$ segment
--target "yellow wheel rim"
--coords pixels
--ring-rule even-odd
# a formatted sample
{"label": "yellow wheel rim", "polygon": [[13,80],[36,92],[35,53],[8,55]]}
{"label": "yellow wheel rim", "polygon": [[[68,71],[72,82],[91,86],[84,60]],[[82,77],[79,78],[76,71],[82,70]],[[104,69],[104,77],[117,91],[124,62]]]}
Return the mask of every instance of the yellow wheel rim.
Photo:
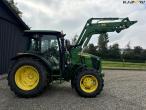
{"label": "yellow wheel rim", "polygon": [[15,74],[15,82],[18,87],[23,90],[30,91],[28,90],[32,90],[38,85],[39,81],[39,73],[37,69],[32,66],[26,65],[27,66],[22,66],[19,68],[18,69]]}
{"label": "yellow wheel rim", "polygon": [[98,81],[96,77],[92,75],[85,75],[81,78],[80,83],[81,90],[87,93],[91,93],[95,91],[98,87]]}

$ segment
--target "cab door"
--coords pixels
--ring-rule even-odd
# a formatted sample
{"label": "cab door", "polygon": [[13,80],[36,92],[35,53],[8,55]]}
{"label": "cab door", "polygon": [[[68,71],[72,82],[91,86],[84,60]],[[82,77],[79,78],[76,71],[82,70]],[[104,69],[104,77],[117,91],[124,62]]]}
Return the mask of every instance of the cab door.
{"label": "cab door", "polygon": [[52,69],[55,70],[59,70],[60,55],[59,46],[58,40],[56,35],[43,35],[41,38],[41,52],[44,56],[51,64]]}

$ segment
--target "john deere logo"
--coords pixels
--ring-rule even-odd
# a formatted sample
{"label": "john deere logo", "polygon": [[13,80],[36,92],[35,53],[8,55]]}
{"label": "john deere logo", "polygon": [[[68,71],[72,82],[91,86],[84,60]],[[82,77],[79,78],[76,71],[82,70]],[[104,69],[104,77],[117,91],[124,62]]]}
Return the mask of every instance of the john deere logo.
{"label": "john deere logo", "polygon": [[144,0],[124,0],[123,3],[124,4],[146,4],[146,1]]}

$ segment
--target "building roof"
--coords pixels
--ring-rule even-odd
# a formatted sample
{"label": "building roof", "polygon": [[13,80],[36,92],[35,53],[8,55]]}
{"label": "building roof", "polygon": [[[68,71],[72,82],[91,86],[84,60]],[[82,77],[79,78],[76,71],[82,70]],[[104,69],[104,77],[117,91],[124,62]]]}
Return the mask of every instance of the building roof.
{"label": "building roof", "polygon": [[8,2],[9,1],[3,0],[0,1],[7,7],[5,8],[9,8],[8,9],[14,16],[18,21],[20,24],[24,29],[25,30],[29,30],[30,29],[24,22],[16,12],[10,5]]}

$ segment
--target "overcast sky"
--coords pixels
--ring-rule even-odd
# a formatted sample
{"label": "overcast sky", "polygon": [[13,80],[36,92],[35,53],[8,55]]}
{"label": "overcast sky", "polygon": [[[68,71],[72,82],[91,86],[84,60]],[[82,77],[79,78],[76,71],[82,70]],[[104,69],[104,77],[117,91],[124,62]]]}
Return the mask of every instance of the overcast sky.
{"label": "overcast sky", "polygon": [[[66,35],[67,33],[66,38],[71,39],[75,34],[79,35],[85,24],[88,19],[92,17],[129,17],[131,21],[132,20],[139,20],[137,21],[139,22],[132,26],[128,29],[123,31],[119,34],[115,33],[109,35],[110,42],[109,45],[115,43],[119,43],[121,48],[123,48],[127,45],[128,41],[132,47],[135,46],[139,45],[143,47],[144,48],[146,48],[146,3],[144,4],[123,4],[123,0],[15,0],[16,3],[19,8],[23,13],[23,19],[26,23],[26,24],[34,29],[56,30],[60,31],[63,30]],[[92,40],[96,44],[97,38],[98,37],[94,36]]]}

